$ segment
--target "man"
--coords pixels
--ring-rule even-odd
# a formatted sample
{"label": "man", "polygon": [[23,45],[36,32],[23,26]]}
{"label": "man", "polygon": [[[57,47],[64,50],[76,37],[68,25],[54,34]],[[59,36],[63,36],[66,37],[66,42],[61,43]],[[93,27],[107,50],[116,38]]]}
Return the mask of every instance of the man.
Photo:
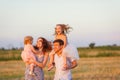
{"label": "man", "polygon": [[58,39],[54,41],[53,43],[54,49],[55,50],[51,52],[55,52],[54,59],[56,69],[55,73],[54,80],[72,80],[71,70],[69,70],[77,66],[77,61],[73,59],[72,59],[69,57],[67,57],[67,63],[68,67],[67,65],[67,70],[63,70],[63,60],[64,60],[62,56],[62,53],[65,51],[62,51],[63,49],[62,50],[64,43],[61,39]]}

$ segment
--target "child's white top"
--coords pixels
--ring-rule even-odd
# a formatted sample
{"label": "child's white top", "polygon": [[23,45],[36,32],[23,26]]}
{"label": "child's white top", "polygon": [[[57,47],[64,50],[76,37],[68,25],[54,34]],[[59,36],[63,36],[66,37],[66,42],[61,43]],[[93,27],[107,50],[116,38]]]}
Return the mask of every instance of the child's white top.
{"label": "child's white top", "polygon": [[77,48],[73,45],[69,44],[67,44],[67,45],[63,50],[63,55],[65,55],[67,57],[71,57],[72,59],[79,60],[79,56]]}

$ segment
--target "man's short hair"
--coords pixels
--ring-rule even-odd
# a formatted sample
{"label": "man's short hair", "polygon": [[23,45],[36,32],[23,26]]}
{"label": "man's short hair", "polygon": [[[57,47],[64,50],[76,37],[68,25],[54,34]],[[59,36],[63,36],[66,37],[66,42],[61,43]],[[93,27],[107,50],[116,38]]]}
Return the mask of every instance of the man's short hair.
{"label": "man's short hair", "polygon": [[55,43],[57,42],[61,45],[59,46],[64,45],[64,41],[60,39],[57,39],[52,42]]}

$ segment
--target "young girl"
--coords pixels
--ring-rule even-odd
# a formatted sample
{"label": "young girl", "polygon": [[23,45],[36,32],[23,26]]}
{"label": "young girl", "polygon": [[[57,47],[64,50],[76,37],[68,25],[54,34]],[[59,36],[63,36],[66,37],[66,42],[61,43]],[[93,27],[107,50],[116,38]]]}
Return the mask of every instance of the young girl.
{"label": "young girl", "polygon": [[[67,66],[67,62],[66,57],[71,57],[73,59],[79,59],[79,57],[78,53],[77,48],[76,48],[72,45],[69,44],[67,39],[67,35],[66,34],[70,32],[69,30],[73,28],[68,25],[62,24],[57,24],[55,30],[55,40],[58,39],[60,39],[64,41],[64,45],[62,51],[64,51],[64,53],[62,55],[64,59],[64,63],[63,70],[66,70]],[[50,53],[53,53],[51,54],[50,55],[50,64],[48,66],[48,71],[52,69],[54,66],[53,64],[54,60],[54,53],[55,55],[54,51]]]}
{"label": "young girl", "polygon": [[[29,63],[30,60],[36,60],[35,55],[33,54],[38,53],[40,52],[38,51],[36,51],[32,45],[33,41],[33,37],[31,36],[26,36],[24,39],[24,49],[21,54],[21,56],[24,62],[25,62]],[[28,73],[31,75],[35,75],[33,72],[33,71],[35,64],[34,63],[30,63],[30,72]]]}

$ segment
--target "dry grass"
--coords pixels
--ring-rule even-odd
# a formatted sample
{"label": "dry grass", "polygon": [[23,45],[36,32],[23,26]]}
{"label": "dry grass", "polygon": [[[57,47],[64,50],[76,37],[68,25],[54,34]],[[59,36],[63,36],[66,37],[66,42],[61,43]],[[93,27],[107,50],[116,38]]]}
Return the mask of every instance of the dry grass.
{"label": "dry grass", "polygon": [[[92,56],[96,57],[96,55],[100,54],[104,54],[103,57],[106,53],[113,54],[116,56],[120,55],[120,50],[101,50],[91,49],[89,50],[79,50],[79,54],[82,56],[83,55]],[[108,57],[107,55],[106,57]],[[111,56],[112,56],[112,55],[111,54]]]}
{"label": "dry grass", "polygon": [[[102,57],[104,58],[100,57],[102,58],[82,58],[78,61],[79,65],[74,69],[72,71],[73,80],[120,80],[120,57]],[[24,80],[24,74],[25,66],[23,62],[21,61],[1,61],[0,64],[0,80]],[[54,70],[53,70],[49,72],[48,73],[47,68],[44,69],[45,75],[45,79],[48,80],[53,80]]]}
{"label": "dry grass", "polygon": [[79,62],[79,64],[80,62],[79,67],[75,68],[73,71],[73,76],[74,80],[81,80],[79,79],[84,80],[120,80],[120,63],[119,65],[120,61],[120,57],[107,57],[103,58],[82,58]]}

